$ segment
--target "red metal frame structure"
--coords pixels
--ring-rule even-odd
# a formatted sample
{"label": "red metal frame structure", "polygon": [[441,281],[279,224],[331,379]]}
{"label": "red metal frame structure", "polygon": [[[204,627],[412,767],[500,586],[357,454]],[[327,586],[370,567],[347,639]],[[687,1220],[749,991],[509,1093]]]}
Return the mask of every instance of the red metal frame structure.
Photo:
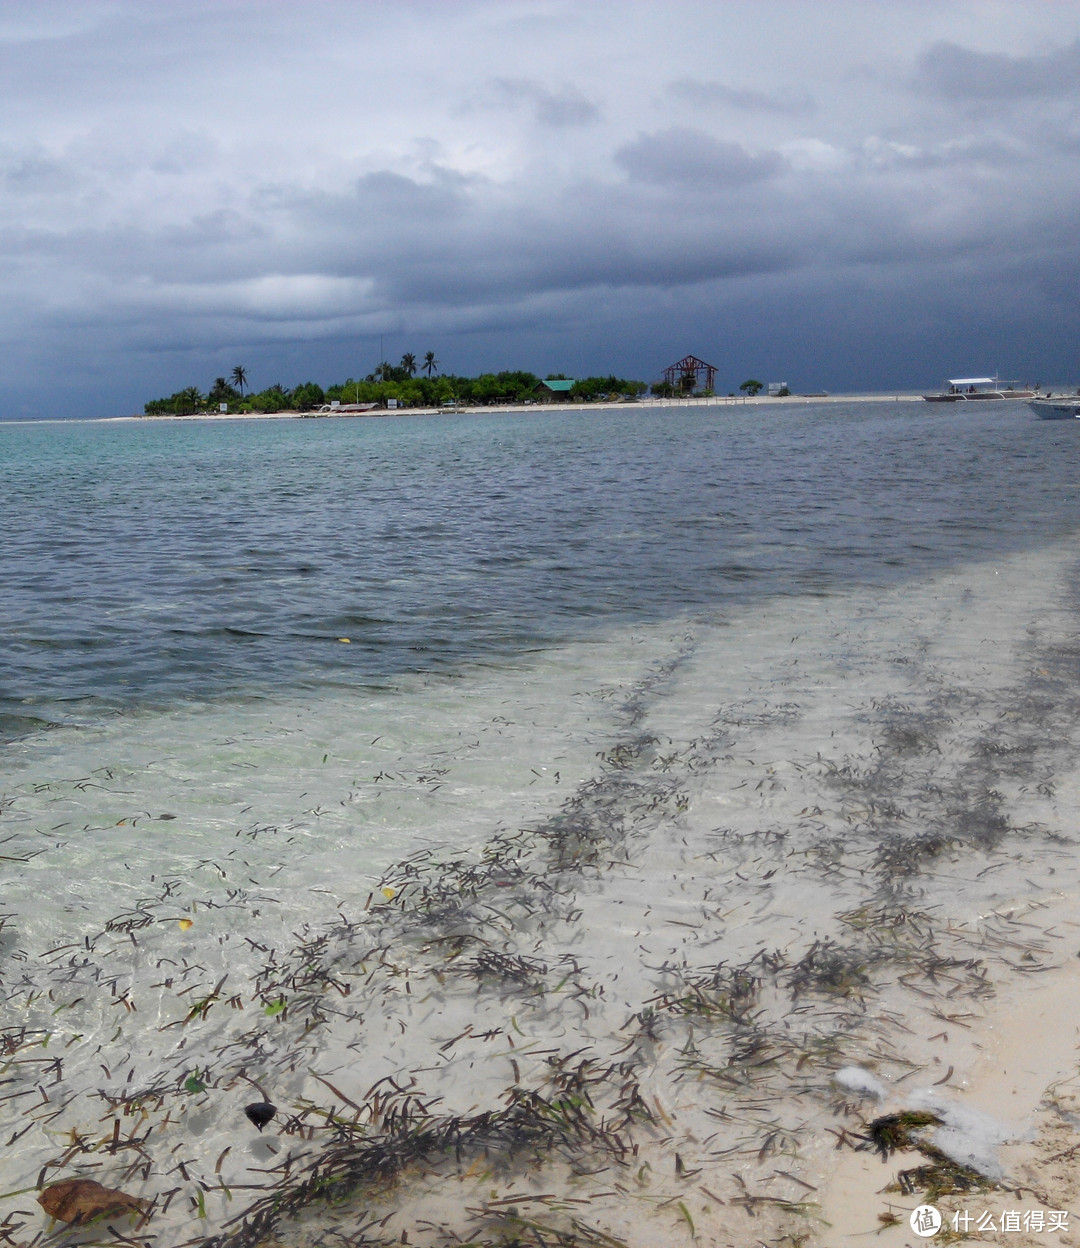
{"label": "red metal frame structure", "polygon": [[[664,370],[664,379],[667,384],[684,391],[700,389],[714,390],[717,368],[692,355],[688,355]],[[704,384],[699,384],[704,376]]]}

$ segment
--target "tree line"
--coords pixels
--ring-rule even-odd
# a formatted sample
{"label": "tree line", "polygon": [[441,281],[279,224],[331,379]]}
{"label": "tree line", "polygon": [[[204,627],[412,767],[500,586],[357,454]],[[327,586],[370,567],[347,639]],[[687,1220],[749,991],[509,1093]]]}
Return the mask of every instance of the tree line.
{"label": "tree line", "polygon": [[[360,379],[350,378],[326,388],[311,380],[290,388],[278,382],[256,392],[249,388],[246,368],[236,366],[229,378],[218,376],[205,394],[196,385],[144,404],[146,415],[188,415],[216,411],[225,403],[230,412],[271,413],[290,410],[311,411],[331,403],[372,403],[382,406],[395,399],[398,407],[480,406],[506,403],[517,404],[538,400],[541,381],[568,380],[563,374],[551,374],[543,379],[531,372],[519,370],[485,373],[472,377],[441,373],[434,352],[428,352],[419,365],[414,354],[406,353],[397,366],[384,361],[371,373]],[[608,375],[575,379],[568,393],[569,400],[587,402],[637,397],[649,390],[647,383]]]}

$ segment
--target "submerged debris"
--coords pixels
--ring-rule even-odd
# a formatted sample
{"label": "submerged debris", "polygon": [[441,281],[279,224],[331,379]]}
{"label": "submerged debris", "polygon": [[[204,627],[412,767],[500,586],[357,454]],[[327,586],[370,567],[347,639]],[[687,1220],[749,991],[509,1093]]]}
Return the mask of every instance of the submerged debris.
{"label": "submerged debris", "polygon": [[260,1133],[269,1122],[274,1118],[277,1111],[276,1106],[268,1102],[257,1102],[246,1105],[244,1111],[247,1118],[256,1126]]}
{"label": "submerged debris", "polygon": [[922,1191],[931,1202],[949,1194],[989,1189],[995,1185],[995,1181],[969,1165],[950,1157],[923,1135],[927,1128],[945,1126],[945,1120],[929,1110],[908,1110],[879,1117],[871,1122],[868,1128],[869,1138],[884,1161],[897,1151],[915,1151],[927,1158],[927,1163],[899,1171],[896,1182],[887,1189],[909,1195]]}
{"label": "submerged debris", "polygon": [[881,1116],[869,1123],[868,1132],[871,1141],[883,1160],[887,1160],[894,1152],[915,1149],[922,1151],[926,1147],[925,1142],[916,1133],[928,1127],[943,1125],[943,1120],[930,1111],[911,1110]]}
{"label": "submerged debris", "polygon": [[147,1202],[119,1190],[107,1188],[93,1179],[76,1178],[56,1182],[44,1188],[37,1198],[39,1205],[53,1218],[74,1225],[82,1225],[103,1217],[144,1212]]}

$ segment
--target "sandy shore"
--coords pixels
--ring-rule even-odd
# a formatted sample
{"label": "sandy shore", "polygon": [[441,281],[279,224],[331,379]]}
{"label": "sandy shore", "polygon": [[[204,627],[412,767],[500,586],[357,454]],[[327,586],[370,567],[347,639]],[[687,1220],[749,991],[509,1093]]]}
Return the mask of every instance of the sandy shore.
{"label": "sandy shore", "polygon": [[[644,399],[633,402],[557,403],[475,406],[462,406],[455,409],[420,407],[347,413],[305,412],[290,410],[273,413],[214,412],[180,416],[135,414],[92,419],[110,422],[148,421],[227,421],[297,419],[379,419],[407,417],[432,417],[459,414],[482,415],[513,414],[534,417],[545,413],[575,411],[645,411],[669,409],[766,407],[774,408],[863,403],[881,404],[921,402],[924,391],[860,392],[828,394],[795,394],[783,397],[759,395],[752,398],[744,396],[720,396],[685,399]],[[1073,386],[1055,385],[1045,390],[1057,394],[1072,393],[1079,388]],[[55,417],[39,423],[63,423],[78,417]]]}
{"label": "sandy shore", "polygon": [[[887,1086],[884,1097],[868,1097],[849,1107],[857,1132],[879,1116],[938,1104],[968,1127],[969,1138],[1000,1168],[996,1183],[988,1189],[947,1194],[935,1199],[944,1223],[940,1234],[1029,1248],[1049,1242],[1070,1245],[1080,1244],[1080,1181],[1075,1160],[1080,1153],[1080,1051],[1080,898],[1059,896],[1033,903],[1013,914],[1030,947],[1015,954],[1033,957],[1030,976],[1002,986],[988,1006],[956,1012],[950,1019],[934,1014],[917,1021],[909,1051],[921,1049],[927,1065],[921,1077]],[[902,1192],[901,1174],[927,1161],[917,1151],[899,1151],[888,1157],[839,1145],[822,1193],[819,1243],[837,1248],[873,1242],[888,1248],[912,1248],[928,1239],[912,1232],[913,1211],[929,1199],[924,1191]]]}
{"label": "sandy shore", "polygon": [[384,418],[411,416],[444,416],[452,414],[490,415],[514,413],[532,417],[546,412],[674,409],[801,406],[825,404],[910,402],[922,400],[922,392],[859,392],[842,394],[774,396],[760,395],[753,398],[720,396],[688,399],[647,399],[634,402],[556,403],[477,406],[464,406],[454,409],[420,407],[352,413],[282,411],[278,413],[210,413],[187,416],[152,416],[138,415],[104,418],[117,421],[136,420],[199,420],[222,421],[261,419],[332,418],[339,419]]}

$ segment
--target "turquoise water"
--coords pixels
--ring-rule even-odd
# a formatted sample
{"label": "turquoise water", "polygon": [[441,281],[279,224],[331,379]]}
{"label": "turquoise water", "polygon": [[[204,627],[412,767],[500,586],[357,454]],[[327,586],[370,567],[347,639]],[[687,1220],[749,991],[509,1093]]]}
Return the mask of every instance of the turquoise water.
{"label": "turquoise water", "polygon": [[[0,1225],[22,1243],[46,1234],[33,1193],[44,1177],[87,1175],[156,1203],[140,1236],[156,1246],[259,1244],[257,1202],[352,1137],[340,1107],[346,1096],[363,1141],[386,1140],[386,1087],[414,1090],[441,1131],[449,1114],[481,1130],[525,1088],[547,1097],[587,1056],[599,1073],[589,1093],[655,1184],[587,1177],[629,1164],[586,1131],[572,1171],[536,1176],[537,1191],[572,1195],[606,1233],[635,1248],[686,1242],[670,1229],[673,1200],[688,1202],[702,1234],[757,1237],[711,1224],[684,1171],[724,1195],[723,1220],[739,1208],[738,1182],[813,1182],[813,1114],[835,1123],[831,1070],[855,1062],[888,1079],[918,1053],[913,1019],[957,1011],[989,983],[976,961],[983,915],[1078,884],[1077,431],[1004,403],[974,417],[908,403],[351,421],[0,424],[0,978],[10,1144],[0,1157]],[[473,1220],[496,1188],[510,1203],[525,1198],[527,1169],[512,1131],[504,1170],[408,1177],[387,1231],[359,1237],[362,1214],[347,1201],[283,1243],[506,1243]],[[752,1011],[686,1012],[708,985],[759,984]],[[242,1114],[266,1094],[280,1115],[259,1135]],[[628,1088],[674,1117],[621,1116]],[[865,932],[851,916],[893,915]],[[905,1018],[908,1031],[886,1034],[882,1020]]]}

